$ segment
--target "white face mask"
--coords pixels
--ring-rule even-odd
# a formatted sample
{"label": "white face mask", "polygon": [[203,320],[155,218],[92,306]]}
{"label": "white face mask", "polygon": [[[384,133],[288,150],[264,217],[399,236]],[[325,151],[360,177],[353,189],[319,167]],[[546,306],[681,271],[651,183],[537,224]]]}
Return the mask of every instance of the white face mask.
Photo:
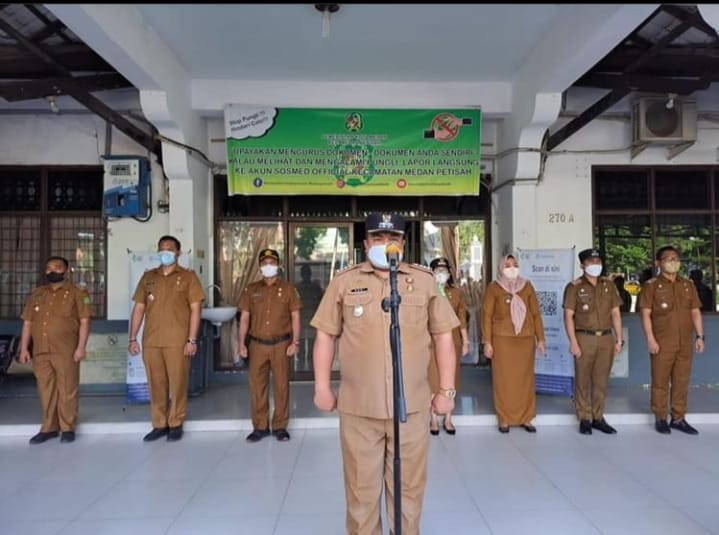
{"label": "white face mask", "polygon": [[590,264],[592,265],[585,266],[584,270],[585,272],[588,276],[597,277],[601,275],[603,267],[602,264]]}
{"label": "white face mask", "polygon": [[[387,246],[384,244],[378,244],[370,247],[369,251],[367,253],[367,257],[371,264],[375,267],[379,269],[389,269],[389,265],[385,251]],[[399,254],[399,261],[403,260],[402,259],[402,253]]]}
{"label": "white face mask", "polygon": [[270,264],[260,266],[260,270],[263,276],[264,277],[269,278],[277,276],[278,272],[278,266]]}
{"label": "white face mask", "polygon": [[449,274],[445,272],[437,272],[439,273],[435,273],[435,279],[438,284],[445,284],[448,282],[449,278]]}
{"label": "white face mask", "polygon": [[519,276],[520,271],[518,267],[507,267],[503,269],[503,273],[506,278],[512,280],[516,280]]}

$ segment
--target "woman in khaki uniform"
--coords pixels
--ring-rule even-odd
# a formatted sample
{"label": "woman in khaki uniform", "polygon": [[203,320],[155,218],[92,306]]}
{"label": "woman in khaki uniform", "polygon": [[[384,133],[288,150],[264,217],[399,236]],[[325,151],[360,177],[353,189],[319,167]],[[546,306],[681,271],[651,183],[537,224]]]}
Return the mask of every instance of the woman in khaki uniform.
{"label": "woman in khaki uniform", "polygon": [[513,255],[505,255],[499,263],[497,278],[487,287],[482,308],[482,331],[484,352],[487,358],[492,359],[493,398],[500,433],[508,433],[510,425],[520,425],[528,432],[535,433],[536,429],[531,423],[536,414],[535,378],[534,369],[535,343],[541,354],[546,354],[544,330],[538,302],[534,289],[529,281],[519,276],[518,262]]}
{"label": "woman in khaki uniform", "polygon": [[[449,269],[449,262],[447,258],[442,257],[432,260],[430,267],[437,283],[439,293],[448,299],[461,324],[452,331],[452,335],[457,361],[455,372],[455,389],[459,391],[460,385],[461,357],[469,351],[469,341],[467,327],[467,312],[463,295],[460,289],[454,287],[454,281]],[[439,375],[434,353],[430,359],[429,374],[430,388],[433,396],[439,392]],[[455,434],[456,430],[451,420],[451,411],[445,414],[443,425],[446,432],[451,435]],[[435,436],[439,434],[438,416],[431,410],[430,417],[430,433]]]}

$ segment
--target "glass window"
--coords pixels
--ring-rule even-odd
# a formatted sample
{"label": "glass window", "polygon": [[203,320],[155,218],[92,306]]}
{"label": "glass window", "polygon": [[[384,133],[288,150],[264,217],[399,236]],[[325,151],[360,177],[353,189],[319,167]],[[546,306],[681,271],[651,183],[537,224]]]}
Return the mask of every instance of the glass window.
{"label": "glass window", "polygon": [[594,190],[595,208],[598,210],[649,209],[649,176],[647,171],[630,169],[628,170],[597,170],[594,175]]}
{"label": "glass window", "polygon": [[654,172],[654,180],[656,209],[710,209],[708,174],[706,170],[663,170]]}
{"label": "glass window", "polygon": [[68,259],[73,281],[91,294],[93,317],[104,317],[106,312],[106,222],[102,215],[103,171],[101,167],[49,170],[43,168],[28,168],[24,169],[0,168],[0,281],[0,318],[19,318],[28,294],[37,286],[44,283],[44,260],[50,256],[57,255]]}

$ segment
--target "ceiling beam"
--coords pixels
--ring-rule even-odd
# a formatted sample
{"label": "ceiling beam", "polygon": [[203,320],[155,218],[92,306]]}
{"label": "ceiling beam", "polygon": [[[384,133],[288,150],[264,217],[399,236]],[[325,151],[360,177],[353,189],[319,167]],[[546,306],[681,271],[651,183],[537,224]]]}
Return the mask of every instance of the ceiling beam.
{"label": "ceiling beam", "polygon": [[[161,159],[161,142],[152,134],[141,129],[88,92],[76,90],[68,93],[73,98],[114,126],[142,146],[153,152]],[[0,13],[0,30],[4,31],[7,35],[14,39],[23,47],[37,56],[58,74],[64,77],[73,77],[71,72],[50,53],[41,46],[33,42],[26,36],[19,31],[9,22],[4,14]]]}
{"label": "ceiling beam", "polygon": [[51,35],[57,33],[66,43],[72,43],[71,39],[61,31],[67,27],[59,19],[51,20],[44,14],[33,4],[24,4],[24,7],[28,10],[39,20],[45,25],[45,28],[31,37],[31,40],[35,42],[40,42]]}
{"label": "ceiling beam", "polygon": [[713,81],[719,81],[719,76],[703,78],[698,76],[689,78],[676,78],[634,74],[589,73],[578,80],[574,85],[581,87],[591,87],[612,90],[625,88],[633,91],[663,93],[675,93],[679,95],[688,95],[698,90],[707,89]]}
{"label": "ceiling beam", "polygon": [[583,127],[619,101],[632,91],[626,89],[617,89],[610,92],[583,112],[578,116],[562,127],[555,133],[550,135],[547,142],[546,150],[550,151],[563,142]]}
{"label": "ceiling beam", "polygon": [[0,96],[10,102],[29,100],[46,97],[52,95],[58,96],[63,95],[69,95],[76,91],[90,92],[132,87],[131,83],[118,73],[110,73],[86,76],[46,78],[28,81],[0,82]]}
{"label": "ceiling beam", "polygon": [[[614,89],[592,105],[578,116],[562,127],[548,138],[546,150],[550,151],[563,142],[591,121],[632,92],[630,88],[626,86]],[[683,20],[649,48],[627,66],[623,71],[624,75],[633,73],[652,59],[676,39],[693,26],[689,20]]]}
{"label": "ceiling beam", "polygon": [[677,5],[667,4],[662,4],[661,8],[663,11],[680,20],[689,22],[691,26],[699,30],[709,36],[716,39],[717,35],[715,29],[705,22],[699,13],[695,11],[689,11]]}

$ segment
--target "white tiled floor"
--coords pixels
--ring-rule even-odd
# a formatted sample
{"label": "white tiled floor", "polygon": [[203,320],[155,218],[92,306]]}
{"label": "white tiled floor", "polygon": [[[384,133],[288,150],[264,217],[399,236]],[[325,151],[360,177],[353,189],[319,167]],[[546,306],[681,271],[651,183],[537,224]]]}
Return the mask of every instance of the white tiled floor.
{"label": "white tiled floor", "polygon": [[[122,397],[82,396],[77,442],[63,445],[56,440],[33,447],[26,442],[39,423],[38,400],[31,395],[0,398],[0,534],[185,535],[341,535],[344,531],[344,494],[336,415],[321,415],[312,406],[311,384],[292,385],[291,442],[281,444],[272,438],[250,445],[243,440],[249,428],[246,385],[213,385],[207,393],[191,399],[185,437],[180,443],[143,443],[141,437],[149,429],[147,405],[127,406]],[[431,437],[429,475],[422,520],[423,535],[516,535],[668,535],[719,534],[719,389],[709,386],[691,389],[689,421],[698,427],[701,435],[694,437],[675,432],[665,437],[654,432],[648,410],[648,391],[644,387],[611,388],[606,417],[620,430],[618,435],[578,435],[570,398],[538,396],[537,435],[513,428],[508,436],[497,433],[491,409],[491,393],[485,376],[465,377],[456,420],[458,434]]]}
{"label": "white tiled floor", "polygon": [[[61,444],[56,440],[37,446],[27,445],[27,437],[0,437],[0,532],[4,534],[181,534],[332,535],[344,533],[344,499],[337,429],[296,429],[289,444],[267,439],[257,445],[244,442],[245,432],[188,432],[180,443],[142,443],[140,433],[79,435],[75,444]],[[441,435],[431,439],[429,478],[422,521],[423,534],[541,534],[668,535],[719,534],[719,466],[715,454],[719,440],[719,425],[703,425],[697,438],[676,433],[661,437],[648,425],[621,425],[617,436],[579,436],[574,426],[544,426],[535,436],[515,428],[506,436],[487,426],[460,427],[456,436]]]}

